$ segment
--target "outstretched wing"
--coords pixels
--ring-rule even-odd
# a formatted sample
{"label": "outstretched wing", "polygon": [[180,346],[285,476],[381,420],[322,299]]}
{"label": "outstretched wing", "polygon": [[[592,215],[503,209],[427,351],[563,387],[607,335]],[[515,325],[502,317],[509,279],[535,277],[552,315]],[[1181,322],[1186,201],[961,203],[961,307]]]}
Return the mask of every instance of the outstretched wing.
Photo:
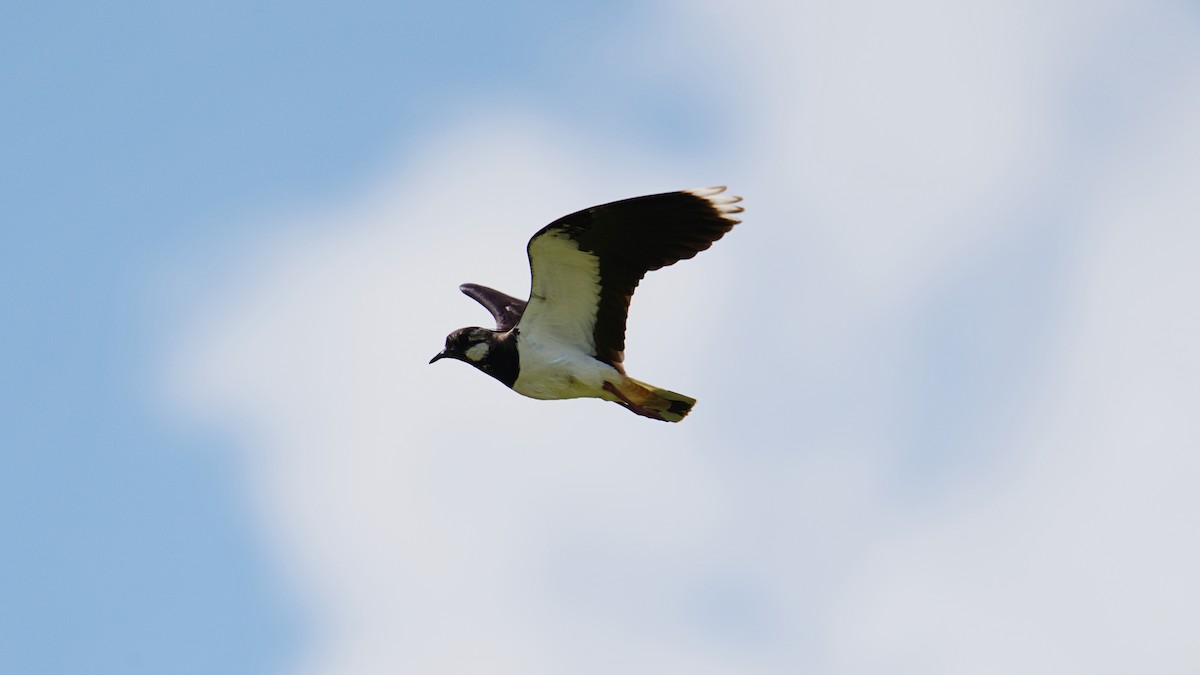
{"label": "outstretched wing", "polygon": [[740,221],[731,216],[742,211],[739,197],[723,195],[724,186],[639,197],[589,208],[556,220],[535,234],[527,247],[532,276],[530,300],[518,327],[522,333],[535,334],[570,344],[621,370],[627,314],[631,297],[645,273],[691,257],[710,246]]}
{"label": "outstretched wing", "polygon": [[518,324],[526,308],[527,302],[482,285],[468,283],[460,285],[459,290],[482,305],[494,316],[497,331],[507,331]]}

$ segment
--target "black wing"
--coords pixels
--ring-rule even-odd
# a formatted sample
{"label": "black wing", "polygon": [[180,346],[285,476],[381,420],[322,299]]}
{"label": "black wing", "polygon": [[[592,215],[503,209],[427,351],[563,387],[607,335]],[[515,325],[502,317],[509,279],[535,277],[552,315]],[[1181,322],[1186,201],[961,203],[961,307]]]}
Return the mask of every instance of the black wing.
{"label": "black wing", "polygon": [[494,316],[497,331],[507,331],[515,327],[520,320],[525,310],[527,302],[513,297],[496,290],[476,284],[467,283],[460,285],[459,290],[482,305]]}
{"label": "black wing", "polygon": [[522,333],[536,333],[577,347],[621,370],[627,314],[631,297],[645,273],[691,257],[708,248],[740,221],[730,215],[741,212],[740,197],[722,195],[724,186],[639,197],[589,208],[556,220],[535,234],[527,246],[532,275],[530,302],[519,325]]}

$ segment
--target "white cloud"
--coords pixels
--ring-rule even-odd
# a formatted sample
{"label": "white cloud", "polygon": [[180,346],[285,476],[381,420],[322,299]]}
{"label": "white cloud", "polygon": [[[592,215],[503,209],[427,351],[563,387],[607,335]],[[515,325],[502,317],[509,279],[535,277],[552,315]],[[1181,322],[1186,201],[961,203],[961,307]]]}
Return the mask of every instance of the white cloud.
{"label": "white cloud", "polygon": [[[1071,89],[1131,10],[1126,4],[858,4],[784,9],[774,3],[677,10],[681,20],[655,37],[692,48],[719,32],[728,44],[694,54],[700,66],[725,68],[743,98],[744,153],[728,158],[734,191],[748,193],[747,223],[697,260],[649,276],[634,303],[628,360],[632,375],[701,399],[684,425],[656,424],[599,401],[531,402],[460,364],[426,366],[447,331],[488,316],[454,289],[467,280],[522,294],[527,287],[523,242],[541,224],[584,205],[679,185],[690,168],[517,111],[492,112],[405,153],[398,176],[258,247],[238,287],[223,292],[181,346],[176,379],[182,406],[241,433],[266,533],[319,625],[305,673],[456,672],[1058,672],[1124,672],[1140,664],[1162,673],[1198,661],[1185,643],[1186,607],[1197,599],[1196,548],[1187,542],[1196,439],[1196,314],[1183,311],[1198,280],[1187,255],[1195,247],[1197,99],[1169,100],[1176,116],[1139,122],[1162,135],[1124,149],[1110,168],[1089,166],[1064,132]],[[1014,270],[994,283],[1020,278],[1023,261],[992,250],[1013,228],[1011,219],[1064,174],[1083,174],[1060,189],[1075,272],[1043,340],[1023,359],[1047,365],[1044,391],[1028,397],[1017,382],[1003,435],[967,434],[960,455],[1003,458],[960,473],[957,488],[912,498],[901,488],[912,469],[896,436],[920,391],[910,384],[924,345],[911,336],[924,308],[965,270],[999,258]],[[1172,5],[1142,5],[1172,41],[1195,33],[1164,28]],[[993,341],[1013,341],[1029,327],[1015,320]],[[1178,80],[1143,94],[1161,100]]]}
{"label": "white cloud", "polygon": [[881,538],[851,582],[841,617],[839,658],[864,673],[883,669],[928,673],[1193,672],[1200,664],[1195,607],[1200,604],[1200,543],[1194,535],[1200,501],[1194,488],[1200,477],[1200,426],[1196,421],[1200,359],[1194,347],[1200,332],[1200,311],[1193,300],[1200,281],[1194,254],[1200,247],[1196,216],[1200,211],[1200,95],[1173,101],[1178,105],[1115,164],[1083,219],[1081,254],[1066,338],[1059,346],[1060,368],[1040,419],[1016,448],[1027,454],[1019,475],[982,498],[963,495],[952,509],[926,514],[915,525]]}

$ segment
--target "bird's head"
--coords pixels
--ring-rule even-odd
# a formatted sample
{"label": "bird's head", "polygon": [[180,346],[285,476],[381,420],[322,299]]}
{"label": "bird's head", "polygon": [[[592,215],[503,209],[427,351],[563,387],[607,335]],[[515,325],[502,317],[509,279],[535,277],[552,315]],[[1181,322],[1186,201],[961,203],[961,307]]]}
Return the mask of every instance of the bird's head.
{"label": "bird's head", "polygon": [[487,357],[495,339],[495,331],[476,327],[469,327],[456,330],[447,336],[444,349],[432,358],[429,363],[433,363],[444,358],[453,358],[480,367]]}

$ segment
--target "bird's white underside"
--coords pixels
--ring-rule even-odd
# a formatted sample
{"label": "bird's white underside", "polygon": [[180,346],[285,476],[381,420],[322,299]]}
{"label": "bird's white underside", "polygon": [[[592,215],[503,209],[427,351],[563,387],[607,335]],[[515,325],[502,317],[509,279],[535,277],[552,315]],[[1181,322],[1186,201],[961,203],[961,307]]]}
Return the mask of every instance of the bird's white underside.
{"label": "bird's white underside", "polygon": [[556,340],[548,340],[537,334],[530,336],[521,333],[517,345],[520,362],[519,375],[512,388],[518,393],[536,399],[551,400],[586,397],[595,397],[611,400],[618,400],[603,388],[606,381],[620,385],[627,379],[613,367]]}

